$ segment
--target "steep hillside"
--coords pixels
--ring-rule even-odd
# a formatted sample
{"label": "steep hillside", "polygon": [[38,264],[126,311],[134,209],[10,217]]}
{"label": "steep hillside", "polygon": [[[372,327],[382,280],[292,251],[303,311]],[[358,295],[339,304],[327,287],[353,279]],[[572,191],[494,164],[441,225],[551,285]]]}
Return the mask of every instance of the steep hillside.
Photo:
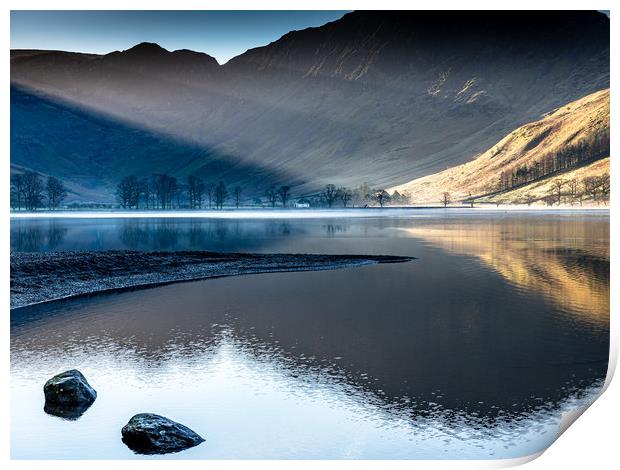
{"label": "steep hillside", "polygon": [[[579,148],[585,142],[589,142],[599,136],[608,136],[610,123],[610,95],[608,89],[591,94],[557,109],[538,121],[527,124],[512,132],[474,160],[393,188],[401,192],[410,193],[412,201],[439,203],[444,192],[449,192],[454,200],[464,199],[470,196],[488,196],[478,199],[491,202],[516,200],[527,194],[531,194],[539,198],[545,196],[553,182],[553,178],[540,178],[526,185],[516,185],[514,190],[494,194],[499,190],[503,175],[507,179],[522,168],[543,168],[547,162],[568,149]],[[609,169],[609,159],[605,162],[583,162],[585,167],[571,172],[566,170],[557,173],[557,177],[568,179],[577,175],[581,177],[602,174]],[[593,154],[594,159],[610,156],[608,151],[598,155]]]}
{"label": "steep hillside", "polygon": [[[98,115],[135,131],[182,143],[204,153],[183,168],[183,160],[170,160],[169,172],[183,174],[195,169],[207,176],[212,156],[231,158],[263,175],[284,175],[283,182],[295,184],[297,191],[311,191],[329,182],[341,185],[356,185],[362,182],[385,186],[402,183],[466,161],[486,149],[509,131],[565,103],[609,86],[609,19],[600,12],[372,12],[354,12],[322,27],[290,32],[274,43],[244,53],[222,66],[208,55],[185,51],[167,51],[154,44],[141,44],[129,50],[98,56],[50,51],[12,51],[11,82],[23,92],[90,114]],[[13,144],[36,147],[40,163],[47,159],[51,167],[61,145],[92,186],[107,188],[114,170],[104,162],[119,160],[135,163],[136,171],[149,166],[150,153],[137,152],[134,145],[123,146],[121,137],[113,150],[102,144],[98,150],[103,156],[95,168],[78,143],[69,149],[62,131],[29,135],[27,143],[14,136],[30,133],[24,122],[12,121]],[[28,148],[12,155],[13,163],[26,167],[33,166]],[[13,99],[12,114],[19,114],[24,101]],[[248,175],[255,188],[272,184]],[[44,130],[45,122],[33,126]],[[58,170],[56,177],[69,177]]]}
{"label": "steep hillside", "polygon": [[231,155],[224,155],[205,146],[200,146],[119,122],[97,113],[33,94],[16,87],[11,87],[11,163],[12,171],[34,170],[44,175],[58,176],[65,180],[71,191],[66,201],[78,200],[88,202],[112,202],[116,183],[128,174],[149,175],[155,173],[171,173],[183,178],[195,172],[206,174],[215,182],[223,180],[230,184],[243,184],[246,193],[262,191],[263,185],[283,181],[295,181],[289,176],[274,170],[268,172],[243,162]]}

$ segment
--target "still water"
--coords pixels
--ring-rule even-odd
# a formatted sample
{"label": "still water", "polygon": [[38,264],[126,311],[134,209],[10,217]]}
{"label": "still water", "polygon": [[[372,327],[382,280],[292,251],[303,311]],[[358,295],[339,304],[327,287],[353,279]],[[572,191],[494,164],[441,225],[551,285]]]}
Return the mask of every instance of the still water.
{"label": "still water", "polygon": [[[200,250],[262,252],[386,254],[415,256],[417,260],[402,264],[368,266],[332,271],[250,275],[178,284],[163,287],[56,302],[11,311],[11,446],[13,458],[432,458],[508,458],[528,455],[544,449],[555,439],[562,413],[591,403],[606,376],[609,344],[609,212],[564,212],[420,211],[401,211],[385,217],[271,219],[14,219],[11,224],[12,251],[133,249],[138,250]],[[120,440],[120,428],[137,412],[155,412],[186,424],[207,439],[202,445],[173,455],[144,457],[133,454]],[[42,386],[47,378],[68,368],[79,368],[99,393],[94,405],[74,422],[45,414]]]}

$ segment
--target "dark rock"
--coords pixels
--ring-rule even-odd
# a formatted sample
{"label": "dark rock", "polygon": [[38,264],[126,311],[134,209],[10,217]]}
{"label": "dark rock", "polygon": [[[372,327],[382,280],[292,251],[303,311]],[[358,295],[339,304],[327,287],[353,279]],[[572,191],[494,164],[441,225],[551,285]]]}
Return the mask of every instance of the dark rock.
{"label": "dark rock", "polygon": [[203,438],[187,427],[162,416],[150,413],[142,413],[133,416],[130,420],[121,430],[122,440],[130,449],[137,453],[144,454],[160,454],[176,452],[192,447],[204,442]]}
{"label": "dark rock", "polygon": [[68,408],[89,406],[95,401],[97,394],[87,381],[85,377],[77,370],[69,370],[55,376],[48,380],[44,386],[44,392],[47,406],[51,408],[60,407]]}

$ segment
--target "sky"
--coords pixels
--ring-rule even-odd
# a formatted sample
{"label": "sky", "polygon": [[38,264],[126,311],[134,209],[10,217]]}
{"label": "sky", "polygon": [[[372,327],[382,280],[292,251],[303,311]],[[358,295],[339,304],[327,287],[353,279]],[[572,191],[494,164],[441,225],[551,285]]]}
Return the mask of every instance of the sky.
{"label": "sky", "polygon": [[102,54],[127,49],[141,42],[154,42],[169,50],[189,49],[206,53],[216,58],[221,64],[251,48],[268,44],[290,31],[324,24],[342,17],[346,11],[143,11],[11,11],[11,49],[36,49],[59,50]]}

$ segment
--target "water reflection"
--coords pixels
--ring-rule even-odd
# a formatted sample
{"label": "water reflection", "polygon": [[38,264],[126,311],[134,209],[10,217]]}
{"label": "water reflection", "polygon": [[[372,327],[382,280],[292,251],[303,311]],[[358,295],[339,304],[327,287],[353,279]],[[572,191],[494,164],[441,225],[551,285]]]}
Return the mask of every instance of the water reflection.
{"label": "water reflection", "polygon": [[[208,334],[183,332],[153,341],[131,335],[123,343],[105,335],[83,337],[73,343],[51,345],[38,355],[35,348],[26,353],[18,347],[13,350],[13,387],[25,391],[14,403],[13,409],[18,418],[14,426],[14,456],[76,458],[130,458],[111,436],[117,436],[119,422],[138,411],[164,409],[201,431],[208,431],[208,444],[200,451],[176,456],[194,458],[281,458],[286,457],[343,458],[466,458],[515,457],[539,451],[552,441],[559,420],[553,409],[580,406],[580,396],[589,396],[586,387],[577,394],[566,394],[560,402],[541,403],[535,411],[496,415],[493,419],[409,398],[390,403],[373,385],[372,377],[354,377],[336,364],[339,359],[286,354],[273,339],[266,344],[252,335],[240,336],[228,325],[212,324]],[[41,421],[36,415],[24,424],[21,417],[30,415],[31,391],[51,370],[61,369],[68,364],[78,364],[102,391],[95,407],[80,424],[97,443],[96,448],[81,434],[62,440],[63,431],[47,434],[53,424],[42,422],[28,433],[27,446],[20,445],[27,433],[19,424],[33,426]],[[33,449],[31,443],[39,431],[47,433]]]}
{"label": "water reflection", "polygon": [[341,233],[347,232],[347,224],[345,223],[333,224],[334,223],[329,223],[324,225],[325,231],[328,236],[333,236],[338,234]]}
{"label": "water reflection", "polygon": [[[214,250],[392,254],[417,256],[417,261],[398,265],[378,265],[338,271],[268,274],[213,280],[41,305],[11,311],[12,417],[13,455],[134,458],[115,440],[109,440],[134,412],[159,411],[207,436],[207,444],[175,458],[343,458],[470,458],[513,457],[539,451],[553,440],[562,411],[590,400],[606,374],[609,340],[609,220],[604,217],[533,217],[468,219],[407,218],[336,221],[133,220],[70,225],[62,246],[130,247],[134,249],[210,249]],[[31,404],[40,398],[40,385],[53,374],[75,366],[83,370],[101,393],[90,411],[73,423],[81,436],[70,441]],[[38,449],[32,449],[30,429],[38,429],[54,437],[40,438]],[[96,450],[88,443],[87,436],[99,444]]]}
{"label": "water reflection", "polygon": [[[337,372],[346,380],[367,390],[390,406],[408,403],[418,417],[434,412],[436,406],[492,421],[502,416],[518,417],[549,403],[554,404],[604,376],[608,359],[604,332],[578,328],[553,315],[545,314],[544,305],[534,299],[519,298],[517,305],[503,305],[501,317],[488,299],[480,299],[478,294],[462,295],[463,291],[438,293],[446,300],[438,303],[437,298],[420,299],[421,292],[430,289],[431,282],[408,288],[411,277],[404,270],[415,268],[373,266],[362,269],[358,278],[345,271],[256,276],[179,285],[81,302],[68,301],[16,310],[10,319],[14,351],[62,356],[65,349],[96,348],[88,354],[130,350],[149,371],[166,367],[171,355],[180,354],[190,359],[201,352],[200,344],[213,344],[222,324],[227,326],[229,335],[258,357],[266,352],[285,360],[299,373],[307,367]],[[495,301],[511,291],[491,284]],[[397,307],[387,312],[383,294],[397,299]],[[375,277],[383,278],[382,296],[376,294]],[[344,285],[357,296],[341,299]],[[467,279],[462,279],[464,291],[471,287]],[[459,310],[449,307],[459,302]]]}
{"label": "water reflection", "polygon": [[29,252],[33,251],[54,250],[61,246],[69,229],[61,222],[51,219],[45,224],[19,224],[11,225],[11,249],[14,251]]}
{"label": "water reflection", "polygon": [[[149,250],[160,251],[164,251],[173,249],[177,246],[179,236],[181,231],[177,224],[170,220],[164,219],[156,223],[140,223],[141,221],[124,220],[121,222],[120,235],[120,239],[128,249],[139,250],[147,246]],[[195,230],[189,229],[190,235],[196,236]]]}
{"label": "water reflection", "polygon": [[44,406],[44,412],[50,415],[58,417],[63,419],[72,421],[78,419],[92,406],[92,402],[79,404],[70,406],[53,404],[46,402]]}
{"label": "water reflection", "polygon": [[601,222],[560,223],[550,227],[553,231],[551,237],[549,224],[525,223],[518,221],[503,221],[480,224],[454,223],[407,228],[407,233],[450,252],[477,257],[487,266],[499,273],[508,281],[526,291],[539,294],[552,300],[564,309],[579,312],[582,319],[607,325],[609,316],[610,285],[609,280],[609,224]]}
{"label": "water reflection", "polygon": [[103,220],[41,219],[37,220],[15,219],[11,221],[11,250],[25,252],[64,250],[98,250],[115,249],[172,251],[177,250],[197,249],[227,251],[231,249],[244,250],[253,250],[262,248],[272,244],[272,240],[293,235],[302,237],[306,231],[303,225],[294,227],[286,221],[250,221],[211,219],[178,219],[156,218],[154,219],[113,219]]}
{"label": "water reflection", "polygon": [[[138,411],[155,410],[164,412],[204,434],[208,440],[202,447],[167,458],[506,458],[537,452],[552,441],[558,418],[542,411],[528,415],[518,422],[500,419],[490,426],[474,426],[467,418],[447,414],[439,408],[432,416],[408,419],[395,407],[387,407],[374,396],[317,368],[301,370],[290,366],[285,360],[272,355],[270,349],[250,351],[224,328],[211,346],[197,344],[191,361],[176,352],[170,354],[167,366],[155,370],[145,367],[128,351],[95,355],[74,351],[60,362],[79,362],[87,374],[96,378],[102,396],[89,412],[72,425],[70,434],[56,421],[42,420],[25,405],[32,401],[31,385],[46,372],[28,366],[14,375],[13,387],[25,391],[13,403],[13,412],[19,417],[13,424],[12,454],[14,458],[137,458],[120,444],[119,430],[129,416]],[[53,362],[43,359],[39,367],[46,369]],[[570,406],[579,406],[579,401],[571,398]],[[25,430],[25,417],[32,428]]]}

